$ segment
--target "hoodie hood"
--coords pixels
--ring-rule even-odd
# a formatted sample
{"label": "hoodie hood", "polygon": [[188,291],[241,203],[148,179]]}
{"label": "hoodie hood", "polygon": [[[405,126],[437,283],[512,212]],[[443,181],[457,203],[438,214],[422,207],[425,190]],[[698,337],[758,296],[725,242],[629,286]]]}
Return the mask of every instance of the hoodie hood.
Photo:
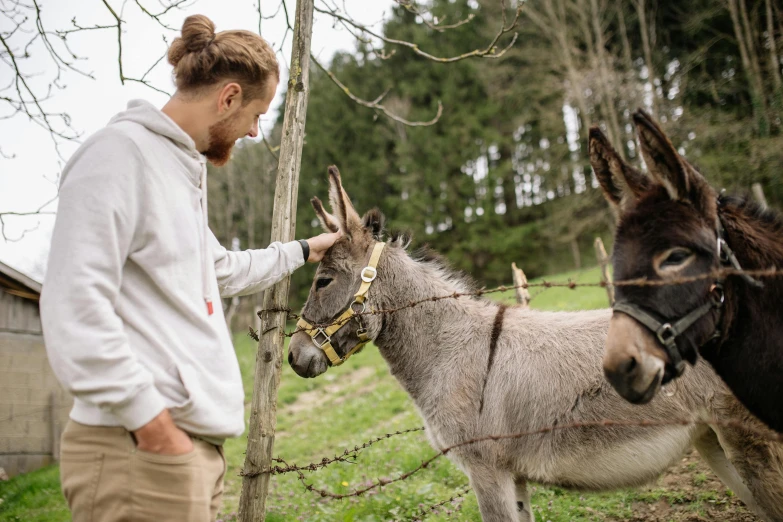
{"label": "hoodie hood", "polygon": [[131,122],[142,126],[152,132],[170,140],[173,146],[172,151],[183,165],[188,173],[192,183],[199,187],[206,172],[206,159],[196,148],[194,140],[175,122],[166,114],[146,100],[131,100],[128,104],[126,110],[117,114],[110,120],[109,125],[121,124],[127,122]]}

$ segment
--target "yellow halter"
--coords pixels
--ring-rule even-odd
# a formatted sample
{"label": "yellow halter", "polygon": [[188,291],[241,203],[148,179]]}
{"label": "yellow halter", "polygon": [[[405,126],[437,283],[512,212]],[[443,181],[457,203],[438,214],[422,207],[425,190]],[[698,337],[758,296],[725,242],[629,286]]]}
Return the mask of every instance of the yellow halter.
{"label": "yellow halter", "polygon": [[368,265],[362,269],[361,274],[362,283],[353,300],[346,310],[330,325],[325,328],[316,327],[301,317],[297,323],[297,327],[308,334],[312,339],[314,344],[326,354],[333,366],[339,366],[370,341],[366,330],[359,315],[359,327],[357,333],[360,342],[341,359],[332,346],[331,337],[351,320],[355,315],[363,313],[366,309],[366,295],[372,283],[377,278],[377,266],[385,243],[377,242],[374,247]]}

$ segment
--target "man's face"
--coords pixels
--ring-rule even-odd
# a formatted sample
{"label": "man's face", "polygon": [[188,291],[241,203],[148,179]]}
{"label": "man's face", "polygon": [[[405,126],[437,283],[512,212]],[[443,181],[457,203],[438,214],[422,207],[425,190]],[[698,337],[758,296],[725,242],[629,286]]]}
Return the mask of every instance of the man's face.
{"label": "man's face", "polygon": [[209,127],[209,145],[204,154],[209,161],[216,166],[221,166],[227,163],[230,158],[233,147],[238,139],[247,136],[253,138],[257,137],[259,133],[259,121],[260,115],[265,114],[274,98],[278,82],[274,80],[269,81],[262,96],[240,107],[236,111]]}

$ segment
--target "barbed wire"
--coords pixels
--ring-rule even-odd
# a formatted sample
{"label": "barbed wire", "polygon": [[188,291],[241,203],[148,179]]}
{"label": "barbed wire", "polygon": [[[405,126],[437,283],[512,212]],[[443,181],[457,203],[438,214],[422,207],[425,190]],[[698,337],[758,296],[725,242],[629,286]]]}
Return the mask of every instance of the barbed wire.
{"label": "barbed wire", "polygon": [[[671,426],[699,426],[720,427],[737,429],[756,436],[763,441],[783,443],[783,435],[770,430],[751,426],[742,421],[734,419],[718,420],[669,419],[660,421],[645,420],[637,421],[605,420],[578,422],[560,425],[555,425],[509,434],[483,436],[470,439],[444,448],[415,467],[394,478],[382,477],[348,493],[339,493],[319,488],[308,482],[303,471],[314,471],[337,462],[346,461],[340,456],[330,459],[325,459],[305,466],[289,465],[283,458],[274,459],[284,464],[283,468],[275,467],[268,471],[273,474],[279,474],[293,472],[306,490],[325,498],[337,500],[353,497],[359,497],[372,490],[403,481],[429,467],[433,462],[455,450],[465,446],[482,442],[500,441],[575,429],[596,428],[602,429],[639,427],[648,428]],[[392,433],[371,440],[377,441],[387,439],[393,436],[422,430],[425,428],[414,428]],[[345,455],[357,450],[346,450]]]}
{"label": "barbed wire", "polygon": [[[436,510],[440,507],[444,506],[457,500],[461,499],[471,491],[471,486],[464,486],[456,493],[451,497],[447,499],[425,507],[422,507],[419,512],[408,519],[412,522],[421,522],[423,518],[431,513],[433,514],[437,514]],[[458,506],[454,506],[454,511],[458,511],[460,509],[462,504]]]}
{"label": "barbed wire", "polygon": [[[314,471],[327,466],[336,462],[345,462],[353,464],[359,453],[363,450],[379,442],[395,436],[426,430],[422,427],[411,428],[386,434],[372,439],[362,444],[346,449],[343,453],[332,458],[323,458],[320,462],[315,462],[302,466],[294,465],[290,465],[281,458],[273,458],[272,461],[282,463],[286,467],[274,466],[268,472],[273,475],[299,471]],[[265,472],[264,471],[246,472],[242,471],[239,476],[257,476]]]}
{"label": "barbed wire", "polygon": [[[751,270],[740,270],[732,268],[723,268],[697,275],[665,280],[652,280],[645,278],[639,278],[610,282],[606,281],[579,283],[572,280],[565,282],[557,282],[543,281],[539,283],[525,283],[518,285],[503,285],[489,289],[483,288],[478,290],[466,292],[457,292],[415,300],[401,306],[385,309],[374,309],[357,312],[353,316],[340,321],[335,321],[324,323],[314,323],[311,328],[297,328],[290,332],[281,332],[283,336],[290,337],[301,331],[309,332],[335,325],[341,326],[349,321],[354,317],[377,315],[388,315],[407,309],[431,302],[436,302],[447,299],[457,299],[465,297],[481,297],[486,295],[520,289],[541,288],[536,297],[545,290],[552,288],[565,288],[574,290],[578,288],[639,287],[655,287],[687,284],[700,281],[737,276],[748,276],[756,278],[777,277],[783,275],[783,270],[775,267],[765,269]],[[290,307],[272,307],[258,311],[259,318],[263,313],[287,313],[287,320],[297,320],[302,317],[294,312]],[[250,327],[249,336],[259,342],[259,333]]]}

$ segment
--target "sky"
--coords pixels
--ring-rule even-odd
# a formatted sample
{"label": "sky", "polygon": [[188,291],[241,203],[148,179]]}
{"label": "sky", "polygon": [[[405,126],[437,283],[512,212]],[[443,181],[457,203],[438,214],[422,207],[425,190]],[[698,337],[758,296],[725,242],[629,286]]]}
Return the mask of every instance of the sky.
{"label": "sky", "polygon": [[[117,29],[104,29],[72,34],[67,40],[75,55],[86,58],[78,62],[80,69],[92,73],[94,80],[72,72],[63,74],[59,83],[66,87],[55,91],[44,107],[51,111],[69,113],[72,126],[81,136],[80,142],[104,126],[113,115],[123,110],[129,100],[142,97],[162,108],[169,97],[137,82],[121,85],[118,69]],[[48,132],[21,115],[0,122],[0,212],[32,212],[56,197],[59,174],[67,160],[78,147],[79,142],[60,142],[58,153]],[[218,31],[229,29],[245,29],[258,32],[257,0],[192,0],[179,10],[172,10],[162,20],[175,31],[168,31],[144,15],[134,1],[109,0],[110,4],[125,21],[122,39],[124,74],[129,77],[140,77],[166,50],[164,34],[170,43],[176,35],[185,17],[192,14],[204,14],[212,19]],[[6,216],[6,234],[12,241],[0,240],[0,260],[39,281],[43,279],[56,206],[56,199],[42,210],[52,213],[26,217]],[[43,25],[49,30],[70,28],[74,18],[81,27],[113,24],[111,14],[98,2],[84,2],[80,0],[44,0],[40,2]],[[312,50],[321,63],[328,63],[335,51],[354,51],[356,39],[346,30],[334,24],[332,18],[315,12]],[[378,28],[393,4],[393,0],[338,0],[339,8],[358,22]],[[40,92],[45,92],[47,83],[55,76],[56,68],[39,42],[30,48],[31,59],[21,63],[24,71],[34,75],[31,84]],[[273,19],[262,20],[261,33],[276,49],[281,46],[286,26],[278,0],[261,0],[262,12],[266,17],[278,13]],[[157,88],[172,93],[171,68],[164,59],[153,68],[147,78]],[[280,86],[284,86],[287,80],[292,36],[289,32],[279,58],[282,75]],[[285,98],[281,87],[268,115],[262,116],[262,128],[269,131]],[[160,0],[139,0],[140,4],[152,12],[160,12]],[[3,87],[10,79],[10,69],[0,63]],[[22,48],[28,37],[19,33],[10,42]],[[293,23],[295,0],[285,0]],[[11,29],[6,19],[0,17],[0,32]],[[8,107],[0,103],[0,117],[8,114]],[[324,1],[316,0],[316,5],[325,7]]]}

